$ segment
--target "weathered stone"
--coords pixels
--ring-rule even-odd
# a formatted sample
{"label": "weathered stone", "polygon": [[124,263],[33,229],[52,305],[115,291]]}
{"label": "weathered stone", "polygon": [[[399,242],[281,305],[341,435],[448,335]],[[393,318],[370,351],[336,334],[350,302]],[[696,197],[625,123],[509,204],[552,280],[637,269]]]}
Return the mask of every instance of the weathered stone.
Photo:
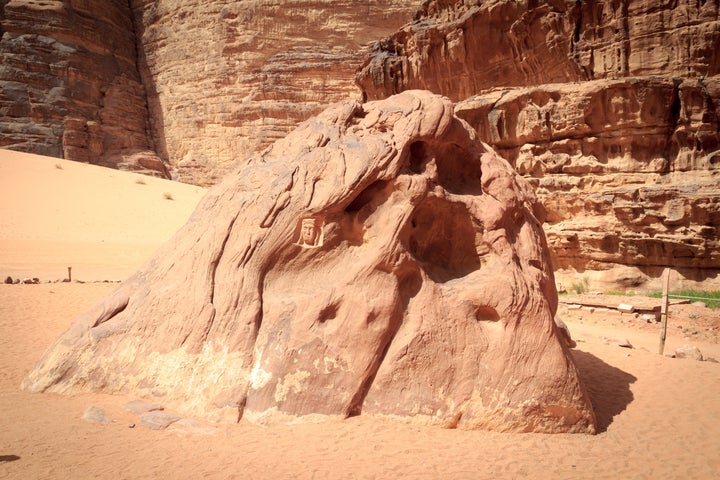
{"label": "weathered stone", "polygon": [[720,56],[716,47],[720,42],[720,21],[717,2],[684,1],[659,3],[646,0],[631,0],[620,2],[533,1],[525,0],[468,1],[437,0],[425,3],[415,20],[388,37],[371,43],[368,57],[356,78],[368,99],[379,99],[409,89],[425,89],[444,94],[457,101],[495,87],[578,82],[597,79],[657,75],[665,77],[708,77],[720,74]]}
{"label": "weathered stone", "polygon": [[[463,428],[486,428],[506,431],[593,432],[595,423],[592,407],[553,319],[558,300],[540,221],[543,213],[529,185],[454,115],[452,103],[445,98],[414,90],[378,103],[342,102],[307,122],[266,151],[249,159],[208,193],[184,228],[141,270],[91,312],[80,317],[52,347],[26,379],[23,387],[31,391],[70,392],[81,389],[154,395],[183,412],[211,419],[237,421],[240,416],[259,422],[298,417],[369,415],[400,417],[415,422]],[[127,305],[100,324],[97,315]]]}
{"label": "weathered stone", "polygon": [[[467,121],[538,188],[538,196],[547,210],[547,233],[555,267],[562,272],[557,276],[562,282],[579,271],[596,270],[604,273],[592,275],[594,284],[607,288],[639,288],[659,278],[664,265],[674,265],[687,280],[706,280],[720,270],[720,245],[716,236],[720,207],[716,193],[718,169],[708,161],[720,144],[718,122],[720,110],[713,108],[715,91],[720,92],[720,76],[701,80],[687,80],[679,84],[673,79],[639,78],[520,88],[476,96],[459,103],[455,110]],[[702,147],[696,135],[687,131],[703,133],[708,150]],[[707,89],[695,92],[699,84],[707,85]],[[592,171],[579,167],[594,164]]]}
{"label": "weathered stone", "polygon": [[172,424],[181,420],[181,417],[162,411],[153,410],[143,413],[138,416],[142,424],[153,430],[161,430],[166,428]]}
{"label": "weathered stone", "polygon": [[105,411],[99,407],[91,406],[86,409],[83,415],[84,420],[90,423],[96,423],[104,425],[110,422],[105,413]]}
{"label": "weathered stone", "polygon": [[[282,2],[275,0],[257,0],[238,2],[211,0],[178,2],[171,0],[133,0],[131,4],[137,27],[137,41],[141,47],[140,67],[148,95],[154,140],[161,156],[169,160],[177,180],[204,185],[215,184],[249,152],[260,151],[288,133],[302,121],[320,112],[330,103],[350,98],[361,99],[360,89],[354,84],[354,73],[363,61],[365,45],[392,32],[410,20],[423,0],[297,0]],[[209,48],[194,48],[199,38]]]}
{"label": "weathered stone", "polygon": [[641,320],[645,321],[646,323],[650,323],[658,321],[658,315],[652,314],[642,314],[641,316]]}
{"label": "weathered stone", "polygon": [[675,358],[684,358],[691,359],[699,361],[703,361],[703,356],[699,348],[691,345],[684,345],[675,350]]}

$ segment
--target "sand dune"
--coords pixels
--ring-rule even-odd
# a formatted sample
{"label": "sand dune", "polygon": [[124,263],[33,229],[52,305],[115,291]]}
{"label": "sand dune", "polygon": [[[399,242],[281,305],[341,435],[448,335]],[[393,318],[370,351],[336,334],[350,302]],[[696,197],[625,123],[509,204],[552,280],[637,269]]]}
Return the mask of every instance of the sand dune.
{"label": "sand dune", "polygon": [[[248,424],[214,426],[199,423],[157,431],[148,429],[121,406],[134,398],[87,393],[71,396],[29,394],[18,389],[21,379],[75,316],[118,286],[104,283],[55,283],[35,285],[0,285],[0,436],[0,478],[78,479],[93,478],[147,479],[156,478],[280,479],[285,478],[369,479],[404,478],[433,479],[655,479],[719,479],[720,473],[720,364],[668,358],[656,354],[657,327],[617,317],[590,316],[566,319],[578,343],[573,352],[596,409],[600,430],[598,435],[505,434],[425,428],[356,417],[345,421],[265,427]],[[63,278],[70,263],[76,276],[84,280],[127,277],[154,249],[181,226],[204,191],[198,188],[149,178],[136,175],[0,150],[0,189],[5,197],[0,208],[0,274]],[[88,423],[81,418],[89,406],[102,407],[110,421],[104,425]],[[698,344],[706,355],[720,358],[718,344],[708,335]],[[688,341],[677,329],[669,329],[668,350]],[[636,349],[624,349],[606,340],[617,336],[629,339]],[[175,200],[163,198],[167,191]]]}
{"label": "sand dune", "polygon": [[0,275],[18,277],[37,277],[44,280],[61,279],[67,277],[67,266],[73,267],[73,278],[87,280],[123,280],[182,225],[205,192],[204,188],[91,165],[0,149],[0,190],[3,200],[0,205]]}

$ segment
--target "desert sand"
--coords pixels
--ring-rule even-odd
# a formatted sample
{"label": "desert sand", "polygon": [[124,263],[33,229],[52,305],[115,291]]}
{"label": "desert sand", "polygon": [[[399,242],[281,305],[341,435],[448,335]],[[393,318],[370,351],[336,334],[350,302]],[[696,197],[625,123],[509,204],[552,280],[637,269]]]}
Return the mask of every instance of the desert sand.
{"label": "desert sand", "polygon": [[[70,396],[25,393],[18,385],[46,349],[78,315],[112,291],[181,226],[205,191],[200,188],[108,169],[0,150],[0,277],[41,278],[38,285],[0,285],[0,408],[3,413],[0,430],[0,478],[227,478],[250,479],[307,478],[580,479],[615,478],[712,479],[720,475],[720,364],[657,355],[658,326],[628,316],[560,310],[578,344],[572,351],[593,402],[600,427],[598,435],[505,434],[420,427],[359,417],[311,424],[259,426],[243,421],[236,425],[212,425],[188,419],[165,430],[150,430],[122,405],[136,398],[87,393]],[[696,345],[706,357],[720,359],[718,314],[699,305],[671,309],[666,352],[685,344]],[[102,408],[109,420],[106,424],[91,423],[81,418],[89,407]],[[67,277],[67,266],[72,266],[73,283],[44,283]],[[617,347],[617,339],[630,341],[634,349]]]}

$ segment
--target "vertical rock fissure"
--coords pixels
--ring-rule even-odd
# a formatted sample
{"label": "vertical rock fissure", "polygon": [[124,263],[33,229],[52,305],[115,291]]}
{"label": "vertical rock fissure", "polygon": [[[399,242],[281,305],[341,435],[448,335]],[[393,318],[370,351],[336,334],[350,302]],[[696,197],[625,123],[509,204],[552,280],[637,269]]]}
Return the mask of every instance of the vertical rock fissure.
{"label": "vertical rock fissure", "polygon": [[582,0],[576,0],[574,9],[576,13],[575,23],[570,43],[570,56],[576,67],[576,70],[584,80],[590,80],[592,77],[592,61],[588,62],[587,65],[583,65],[581,51],[581,37],[583,20],[582,5]]}
{"label": "vertical rock fissure", "polygon": [[[135,68],[141,85],[147,122],[145,135],[149,146],[164,163],[164,173],[167,178],[171,178],[169,166],[169,158],[166,144],[164,138],[163,118],[158,118],[153,114],[151,94],[157,95],[152,73],[147,62],[142,36],[143,24],[143,5],[135,6],[136,0],[127,0],[134,41],[135,53]],[[155,109],[162,117],[162,108]]]}
{"label": "vertical rock fissure", "polygon": [[630,65],[629,60],[631,47],[630,42],[628,3],[629,0],[623,0],[621,4],[621,16],[620,20],[622,29],[620,33],[622,37],[621,44],[621,56],[620,60],[621,64],[621,69],[620,73],[624,76],[629,75],[630,69]]}
{"label": "vertical rock fissure", "polygon": [[403,315],[406,310],[410,299],[401,295],[401,301],[399,301],[395,312],[391,321],[391,327],[388,334],[388,337],[377,360],[368,373],[368,375],[361,384],[359,389],[356,392],[349,405],[349,409],[346,415],[349,417],[359,416],[362,412],[363,405],[370,389],[372,386],[379,370],[384,361],[396,335],[402,325]]}
{"label": "vertical rock fissure", "polygon": [[214,301],[216,282],[216,274],[218,266],[224,254],[227,243],[233,231],[234,225],[239,215],[239,210],[229,223],[226,234],[217,253],[211,262],[210,267],[211,271],[210,275],[211,279],[209,297],[209,303],[214,305]]}
{"label": "vertical rock fissure", "polygon": [[674,170],[674,158],[679,154],[679,146],[675,134],[679,127],[680,118],[682,105],[682,101],[680,97],[680,85],[683,81],[679,79],[673,79],[672,99],[669,111],[670,118],[668,124],[669,128],[666,138],[666,147],[664,153],[666,160],[664,167],[660,173],[664,175],[669,173]]}
{"label": "vertical rock fissure", "polygon": [[0,0],[0,37],[1,39],[4,32],[4,31],[2,27],[2,22],[5,18],[5,7],[9,0]]}

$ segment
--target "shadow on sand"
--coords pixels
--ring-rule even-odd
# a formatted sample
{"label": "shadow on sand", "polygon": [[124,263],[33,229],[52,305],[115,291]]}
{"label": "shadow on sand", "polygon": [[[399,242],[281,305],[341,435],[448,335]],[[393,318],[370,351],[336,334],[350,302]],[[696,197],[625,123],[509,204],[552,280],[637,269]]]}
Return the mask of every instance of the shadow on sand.
{"label": "shadow on sand", "polygon": [[15,461],[20,459],[22,457],[20,457],[16,455],[0,455],[0,462],[10,462]]}
{"label": "shadow on sand", "polygon": [[606,363],[597,357],[589,353],[577,350],[572,350],[572,354],[578,369],[582,381],[588,391],[597,419],[597,433],[605,432],[615,416],[624,411],[634,398],[629,386],[636,381],[636,377]]}

